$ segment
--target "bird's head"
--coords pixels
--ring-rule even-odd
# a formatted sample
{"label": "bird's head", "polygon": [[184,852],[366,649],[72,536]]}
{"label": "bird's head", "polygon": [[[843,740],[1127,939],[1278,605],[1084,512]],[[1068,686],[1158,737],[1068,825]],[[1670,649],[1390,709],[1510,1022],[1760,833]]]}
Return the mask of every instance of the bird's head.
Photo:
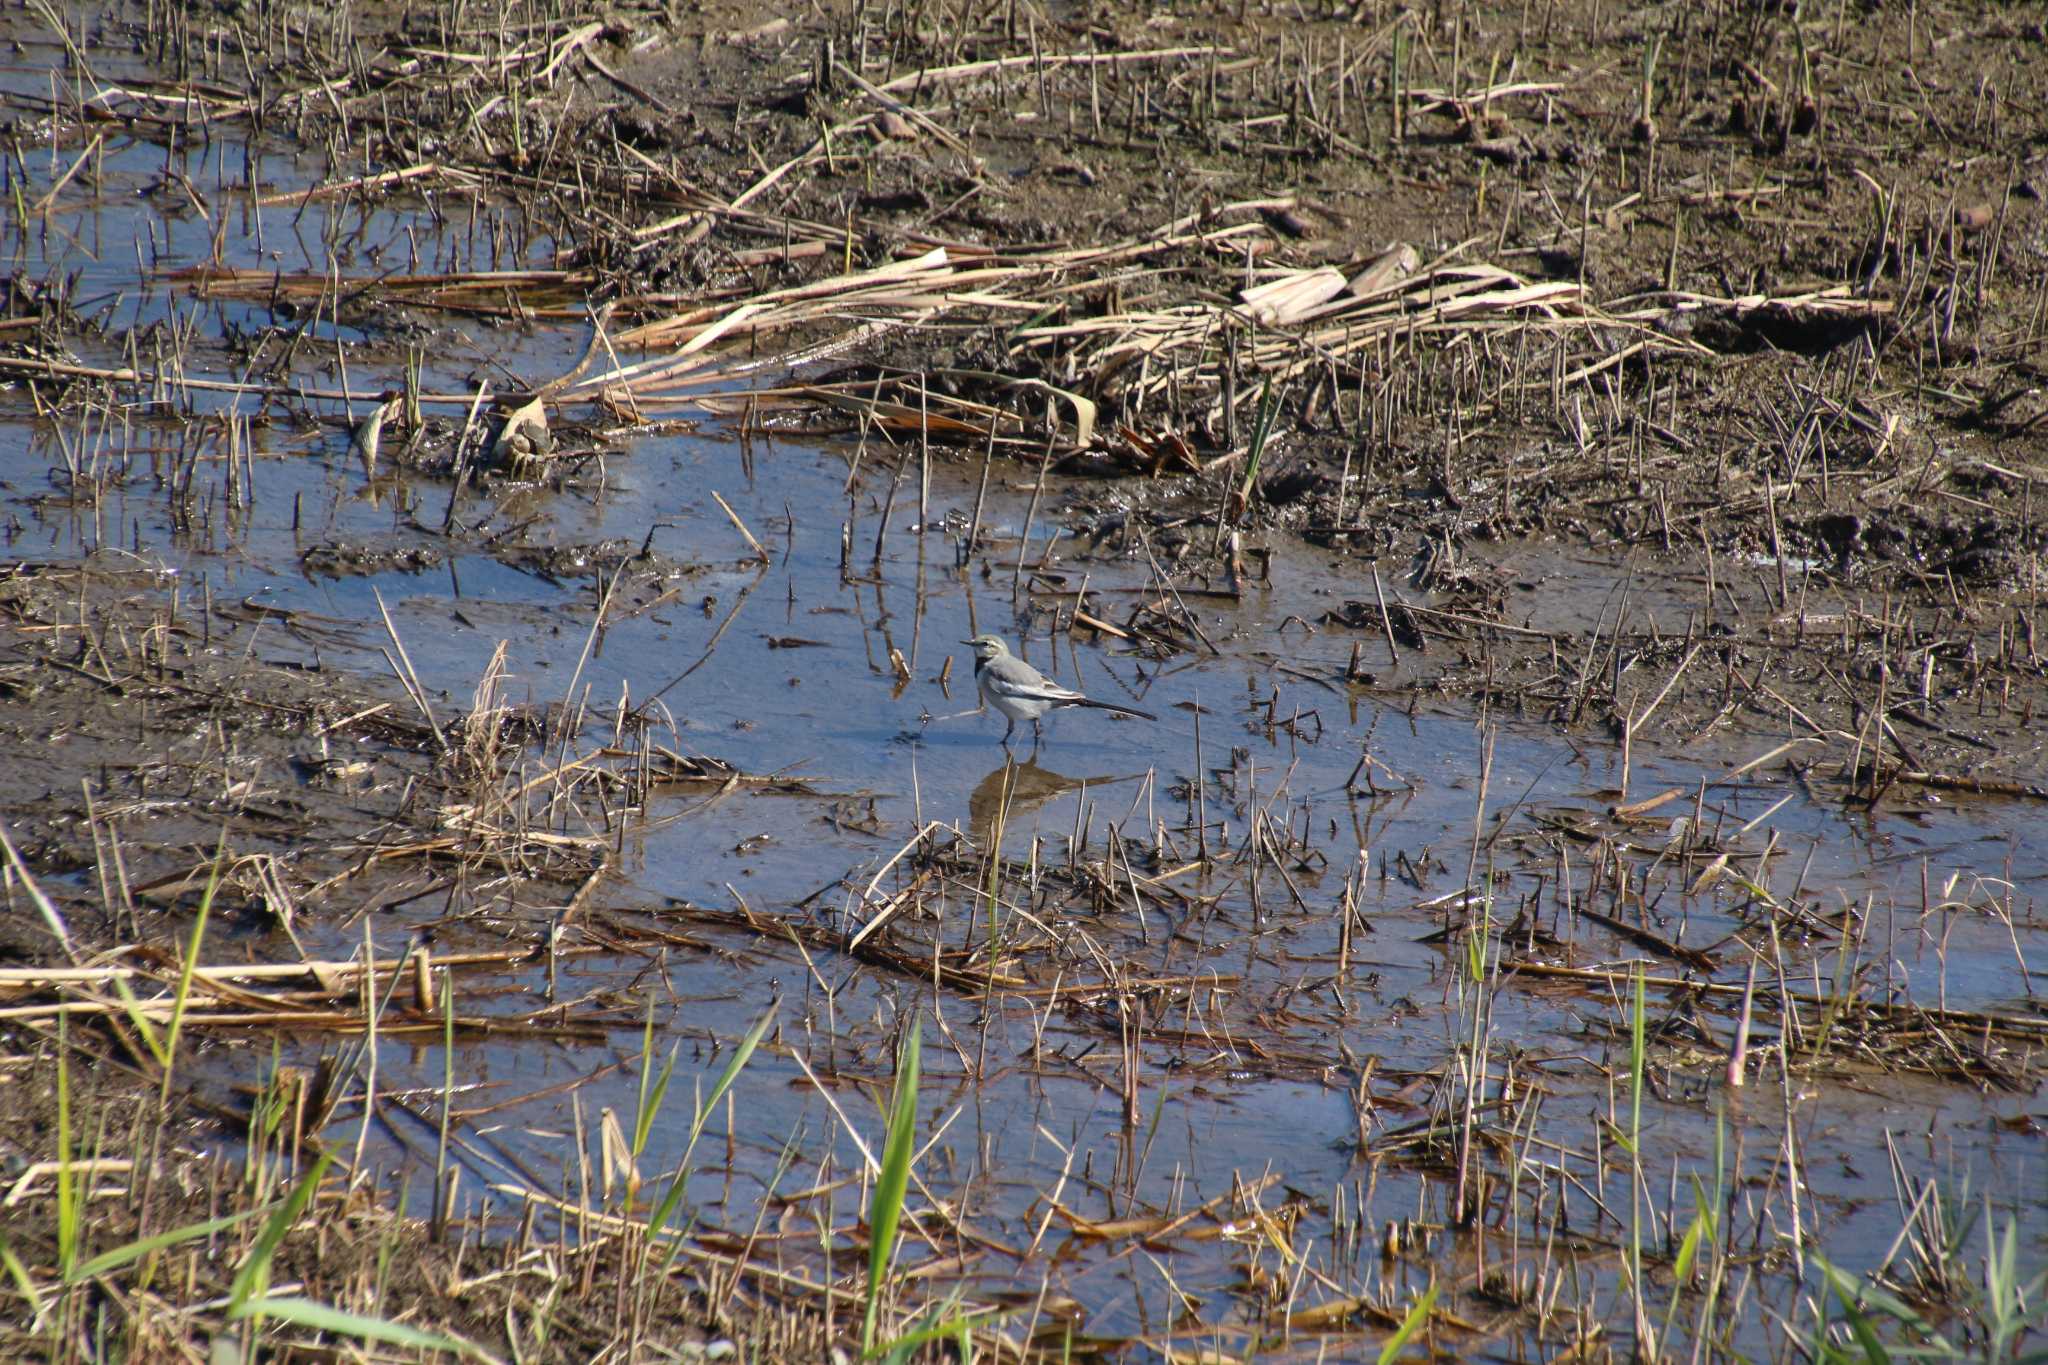
{"label": "bird's head", "polygon": [[993,634],[982,634],[962,642],[973,650],[978,661],[986,661],[1007,654],[1008,650],[1006,643],[1000,636]]}

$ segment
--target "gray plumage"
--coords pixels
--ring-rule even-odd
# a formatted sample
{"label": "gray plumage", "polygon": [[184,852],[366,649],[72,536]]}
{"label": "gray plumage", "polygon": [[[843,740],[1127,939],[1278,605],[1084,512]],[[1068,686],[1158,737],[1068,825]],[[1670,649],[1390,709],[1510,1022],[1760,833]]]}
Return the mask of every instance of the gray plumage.
{"label": "gray plumage", "polygon": [[983,634],[963,642],[975,651],[975,677],[983,702],[1004,716],[1008,723],[1003,740],[1007,746],[1018,720],[1031,720],[1036,738],[1040,733],[1040,718],[1050,710],[1069,707],[1093,708],[1155,721],[1155,715],[1133,707],[1090,699],[1081,692],[1059,685],[1011,653],[1004,639],[994,634]]}

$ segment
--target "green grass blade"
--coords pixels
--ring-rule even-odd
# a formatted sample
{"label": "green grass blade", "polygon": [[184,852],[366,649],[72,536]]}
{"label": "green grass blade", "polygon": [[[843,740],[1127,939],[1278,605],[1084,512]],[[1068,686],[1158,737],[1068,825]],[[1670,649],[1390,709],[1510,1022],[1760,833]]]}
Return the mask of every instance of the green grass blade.
{"label": "green grass blade", "polygon": [[[691,1156],[711,1113],[732,1086],[776,1018],[777,1011],[773,1007],[756,1022],[731,1055],[693,1121],[683,1157],[668,1188],[649,1221],[647,1235],[650,1240],[660,1236],[681,1200],[690,1170]],[[664,1262],[664,1269],[676,1252],[672,1245]]]}
{"label": "green grass blade", "polygon": [[1824,1268],[1836,1294],[1839,1304],[1846,1316],[1852,1333],[1870,1365],[1891,1365],[1891,1358],[1877,1334],[1873,1323],[1855,1301],[1855,1286],[1840,1272],[1829,1266]]}
{"label": "green grass blade", "polygon": [[1845,1304],[1853,1303],[1859,1309],[1866,1304],[1939,1344],[1943,1341],[1922,1315],[1907,1303],[1873,1283],[1863,1282],[1823,1260],[1823,1267]]}
{"label": "green grass blade", "polygon": [[1702,1237],[1707,1230],[1707,1220],[1702,1216],[1696,1215],[1690,1224],[1681,1242],[1674,1264],[1673,1275],[1676,1286],[1681,1288],[1688,1282]]}
{"label": "green grass blade", "polygon": [[264,1210],[257,1208],[165,1231],[102,1253],[77,1266],[68,1278],[67,1283],[79,1283],[129,1264],[149,1254],[184,1242],[209,1236],[258,1216]]}
{"label": "green grass blade", "polygon": [[478,1358],[491,1358],[469,1342],[374,1317],[351,1313],[305,1298],[267,1296],[246,1301],[229,1311],[230,1319],[255,1318],[274,1319],[312,1330],[419,1349],[443,1351]]}
{"label": "green grass blade", "polygon": [[1409,1310],[1395,1331],[1382,1346],[1376,1358],[1377,1365],[1388,1365],[1396,1359],[1405,1346],[1426,1324],[1438,1296],[1439,1287],[1433,1283]]}
{"label": "green grass blade", "polygon": [[[1715,1212],[1716,1204],[1710,1200],[1696,1175],[1689,1175],[1696,1211],[1683,1238],[1674,1263],[1672,1291],[1659,1340],[1669,1339],[1683,1295],[1690,1282],[1701,1245],[1713,1246],[1718,1224]],[[1717,1120],[1717,1140],[1719,1135],[1719,1125]]]}
{"label": "green grass blade", "polygon": [[1247,498],[1256,481],[1263,454],[1272,432],[1279,407],[1273,382],[1269,377],[1263,386],[1248,452],[1247,470],[1240,487],[1240,498]]}
{"label": "green grass blade", "polygon": [[649,1091],[643,1085],[643,1107],[636,1117],[635,1130],[631,1152],[636,1161],[643,1154],[655,1120],[663,1106],[676,1063],[677,1049],[673,1045],[659,1075]]}
{"label": "green grass blade", "polygon": [[1630,1077],[1631,1119],[1629,1133],[1633,1151],[1640,1140],[1641,1105],[1646,1064],[1647,1042],[1645,980],[1642,968],[1639,964],[1633,972],[1630,1032]]}
{"label": "green grass blade", "polygon": [[112,984],[129,1022],[143,1038],[145,1044],[160,1067],[168,1068],[170,1055],[165,1045],[125,979],[117,975],[112,978]]}
{"label": "green grass blade", "polygon": [[76,1265],[79,1234],[79,1199],[71,1163],[71,1123],[68,1054],[68,1015],[61,1009],[58,1014],[57,1065],[57,1101],[55,1190],[57,1202],[57,1226],[60,1276],[68,1281]]}
{"label": "green grass blade", "polygon": [[164,1041],[162,1063],[164,1071],[159,1099],[167,1099],[172,1081],[173,1067],[196,968],[200,955],[212,905],[216,896],[227,861],[226,848],[227,830],[223,828],[208,882],[199,905],[195,922],[181,966],[179,980]]}
{"label": "green grass blade", "polygon": [[973,1358],[971,1332],[1008,1314],[1010,1309],[995,1309],[976,1312],[958,1316],[946,1315],[921,1327],[915,1328],[875,1348],[875,1355],[891,1365],[909,1361],[918,1347],[935,1341],[950,1340],[954,1342],[963,1362],[971,1362]]}
{"label": "green grass blade", "polygon": [[283,1238],[311,1200],[333,1159],[332,1153],[322,1153],[312,1168],[274,1212],[237,1274],[230,1291],[229,1316],[251,1299],[267,1292],[271,1263]]}
{"label": "green grass blade", "polygon": [[666,1094],[674,1072],[677,1050],[673,1046],[657,1078],[653,1066],[654,1026],[652,1001],[650,997],[644,1029],[637,1100],[633,1135],[630,1150],[636,1162],[644,1152],[654,1123],[665,1101]]}
{"label": "green grass blade", "polygon": [[772,1007],[754,1025],[738,1045],[709,1092],[701,1111],[693,1121],[687,1152],[699,1138],[712,1112],[730,1089],[776,1018],[777,1011]]}
{"label": "green grass blade", "polygon": [[921,1019],[913,1019],[900,1050],[881,1167],[871,1194],[869,1214],[870,1238],[867,1304],[863,1330],[863,1355],[872,1355],[880,1302],[881,1285],[893,1255],[915,1147],[921,1044]]}
{"label": "green grass blade", "polygon": [[42,1310],[41,1296],[25,1265],[14,1251],[4,1235],[0,1233],[0,1267],[4,1267],[17,1290],[29,1304],[31,1322],[40,1317]]}

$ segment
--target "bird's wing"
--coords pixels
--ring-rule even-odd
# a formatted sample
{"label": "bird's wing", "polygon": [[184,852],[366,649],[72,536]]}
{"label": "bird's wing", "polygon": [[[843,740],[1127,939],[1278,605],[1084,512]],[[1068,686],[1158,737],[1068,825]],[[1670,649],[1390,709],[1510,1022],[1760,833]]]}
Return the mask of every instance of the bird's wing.
{"label": "bird's wing", "polygon": [[1041,701],[1051,704],[1071,703],[1085,700],[1084,694],[1061,686],[1035,673],[1027,677],[1014,675],[1008,671],[991,668],[988,674],[988,686],[1004,696],[1022,701]]}

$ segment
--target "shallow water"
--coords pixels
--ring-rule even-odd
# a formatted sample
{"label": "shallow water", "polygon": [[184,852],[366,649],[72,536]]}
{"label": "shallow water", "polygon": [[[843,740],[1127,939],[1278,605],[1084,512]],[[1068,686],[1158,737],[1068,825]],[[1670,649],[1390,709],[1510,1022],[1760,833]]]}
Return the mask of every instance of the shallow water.
{"label": "shallow water", "polygon": [[[1405,1133],[1448,1102],[1436,1079],[1471,1028],[1461,941],[1432,942],[1490,884],[1494,950],[1516,959],[1680,977],[1685,969],[1562,907],[1558,887],[1586,888],[1585,858],[1550,819],[1623,843],[1652,903],[1637,927],[1714,958],[1712,981],[1741,983],[1755,899],[1727,878],[1701,893],[1647,874],[1681,814],[1722,831],[1768,816],[1731,847],[1779,852],[1759,880],[1825,922],[1859,906],[1867,923],[1856,962],[1872,995],[1961,1010],[2029,1011],[2048,944],[2033,893],[2048,881],[2048,820],[2029,802],[1901,797],[1870,815],[1817,799],[1776,763],[1729,782],[1726,773],[1791,736],[1757,728],[1684,749],[1677,734],[1636,740],[1626,791],[1685,795],[1640,823],[1614,821],[1623,761],[1606,736],[1481,711],[1469,698],[1347,686],[1348,658],[1397,674],[1375,632],[1304,627],[1373,588],[1358,560],[1276,542],[1269,580],[1196,608],[1213,649],[1154,662],[1107,641],[1046,633],[1051,595],[1012,597],[1019,534],[1033,563],[1065,517],[1058,483],[1033,521],[1027,475],[1001,468],[984,517],[994,543],[961,568],[947,518],[972,510],[979,464],[940,450],[921,517],[916,457],[871,447],[849,491],[852,444],[727,431],[603,432],[603,474],[556,492],[471,491],[456,511],[466,526],[526,527],[529,548],[644,542],[669,566],[660,605],[625,604],[583,659],[602,581],[438,536],[450,484],[399,472],[368,484],[348,447],[349,404],[317,399],[278,405],[255,437],[247,510],[231,511],[217,460],[202,525],[180,529],[155,468],[180,437],[172,420],[105,414],[78,428],[41,422],[17,389],[0,408],[0,458],[16,558],[116,556],[175,572],[191,594],[311,616],[243,628],[222,646],[353,673],[384,674],[381,599],[441,721],[460,714],[502,640],[512,704],[589,703],[583,748],[607,735],[618,706],[659,695],[657,738],[752,773],[802,776],[809,793],[664,793],[623,835],[599,923],[673,935],[611,944],[595,930],[556,963],[493,978],[474,1008],[511,1014],[561,1002],[617,1025],[607,1045],[484,1039],[459,1045],[468,1190],[538,1186],[593,1203],[570,1140],[594,1144],[605,1109],[630,1126],[640,1082],[638,1019],[652,1008],[656,1056],[677,1046],[679,1080],[642,1164],[665,1172],[681,1157],[693,1083],[771,1005],[779,1022],[699,1148],[691,1198],[705,1222],[744,1233],[764,1212],[793,1248],[861,1215],[858,1180],[797,1211],[761,1199],[860,1168],[848,1121],[873,1150],[899,1022],[924,1021],[922,1202],[949,1199],[953,1231],[907,1249],[911,1261],[965,1245],[964,1275],[982,1291],[1049,1280],[1094,1335],[1237,1332],[1247,1278],[1301,1275],[1251,1239],[1179,1240],[1135,1256],[1130,1238],[1075,1239],[1051,1201],[1087,1220],[1183,1212],[1269,1174],[1266,1208],[1300,1201],[1294,1241],[1335,1282],[1407,1296],[1435,1271],[1462,1274],[1536,1251],[1501,1235],[1435,1233],[1416,1254],[1381,1261],[1376,1230],[1348,1251],[1338,1210],[1442,1225],[1450,1195],[1440,1165],[1403,1161]],[[217,230],[226,264],[319,272],[341,239],[345,271],[413,252],[459,260],[485,220],[409,208],[256,214],[224,208],[247,173],[282,190],[319,184],[327,168],[216,142],[174,158],[185,179],[220,191],[211,225],[162,185],[162,149],[108,146],[97,207],[55,216],[23,244],[27,276],[76,271],[113,328],[160,322],[213,337],[279,322],[263,304],[197,300],[168,274],[207,258]],[[2035,1230],[2048,1223],[2039,1138],[2002,1125],[2037,1101],[1868,1068],[1830,1080],[1790,1079],[1814,1228],[1839,1264],[1867,1269],[1899,1230],[1883,1135],[1896,1134],[1901,1170],[1986,1192]],[[1023,979],[989,999],[731,923],[734,910],[848,934],[862,923],[860,889],[928,822],[987,848],[1010,782],[1002,851],[1040,871],[1006,877],[1006,932],[1040,938]],[[1519,1131],[1564,1143],[1576,1178],[1627,1205],[1627,1176],[1591,1164],[1589,1117],[1626,1109],[1626,1003],[1609,987],[1521,976],[1493,998],[1490,1074],[1542,1092]],[[1744,1093],[1720,1085],[1726,1001],[1690,1054],[1674,1043],[1642,1112],[1652,1197],[1691,1171],[1711,1182],[1718,1124],[1739,1180],[1760,1182],[1778,1157],[1787,1101],[1772,1070]],[[1052,717],[1026,768],[1008,767],[997,718],[975,714],[967,635],[1000,631],[1061,680],[1159,713],[1157,724],[1077,711]],[[378,952],[393,955],[426,923],[443,946],[534,941],[567,892],[541,883],[471,887],[372,922]],[[1627,572],[1587,554],[1500,549],[1532,623],[1601,620]],[[454,389],[500,365],[532,381],[568,368],[580,337],[462,324],[475,344],[438,353],[430,387]],[[396,380],[400,341],[314,321],[306,337],[337,357],[322,382],[369,394]],[[913,959],[970,938],[986,908],[956,885],[887,933]],[[1051,568],[1113,607],[1151,579],[1145,561],[1060,540]],[[1057,875],[1115,842],[1166,890],[1091,906]],[[382,1043],[379,1083],[432,1114],[450,1066],[436,1045]],[[335,544],[447,554],[431,569],[327,576],[304,567],[308,548]],[[369,1135],[380,1168],[431,1169],[432,1135],[390,1106]],[[1596,1317],[1612,1305],[1612,1245],[1625,1228],[1577,1203]],[[1825,996],[1844,967],[1829,935],[1786,944],[1791,986]],[[51,492],[68,441],[110,479],[92,503]],[[1197,849],[1240,850],[1257,824],[1285,853],[1168,875]],[[1761,1184],[1736,1196],[1743,1223],[1785,1231]],[[214,1057],[223,1083],[266,1063],[254,1046]],[[360,931],[310,926],[315,951],[352,952]],[[714,490],[772,553],[759,567]],[[197,411],[258,410],[255,400],[201,393]],[[1121,971],[1156,983],[1119,1001],[1106,984]],[[1137,1028],[1133,1113],[1119,1036]],[[1368,749],[1379,794],[1346,787]],[[894,468],[899,478],[879,558],[870,559]],[[1360,865],[1349,941],[1337,908]],[[1691,605],[1671,596],[1646,607],[1676,623]],[[1653,1024],[1686,993],[1651,989]],[[844,1122],[792,1058],[798,1052],[842,1108]]]}

